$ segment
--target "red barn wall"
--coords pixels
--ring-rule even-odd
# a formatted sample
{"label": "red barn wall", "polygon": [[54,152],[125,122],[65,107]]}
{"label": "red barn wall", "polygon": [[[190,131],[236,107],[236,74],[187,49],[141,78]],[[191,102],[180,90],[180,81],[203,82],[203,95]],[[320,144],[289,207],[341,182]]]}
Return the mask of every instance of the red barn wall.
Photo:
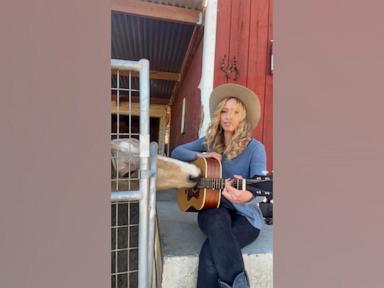
{"label": "red barn wall", "polygon": [[[273,168],[273,154],[272,145],[273,141],[272,86],[272,75],[270,71],[270,60],[272,32],[272,0],[218,0],[218,11],[214,79],[214,87],[224,83],[236,83],[244,85],[253,90],[259,97],[262,109],[261,119],[258,125],[252,132],[253,137],[264,143],[267,153],[267,168],[270,172]],[[201,108],[199,84],[201,76],[202,58],[202,47],[203,41],[201,41],[189,69],[185,75],[178,94],[175,98],[171,110],[170,150],[180,144],[196,139],[198,135]],[[230,73],[228,79],[220,67],[224,64],[224,68],[235,63],[238,69],[237,79],[235,79],[235,72]],[[182,100],[186,97],[185,126],[185,134],[180,134],[181,122]]]}
{"label": "red barn wall", "polygon": [[[182,82],[178,93],[175,98],[171,107],[171,116],[170,139],[170,152],[175,147],[180,144],[194,140],[198,138],[198,133],[200,126],[200,115],[201,107],[199,83],[200,83],[202,66],[202,53],[203,41],[201,41],[193,57],[191,64],[189,68],[183,77],[184,78]],[[186,100],[185,111],[184,134],[180,134],[181,126],[182,103],[184,96]]]}
{"label": "red barn wall", "polygon": [[[270,72],[270,55],[271,51],[270,42],[272,38],[272,0],[219,0],[218,5],[217,36],[216,45],[215,66],[214,87],[224,83],[236,83],[246,86],[254,91],[259,97],[262,109],[262,115],[259,123],[252,133],[253,137],[264,143],[267,153],[268,171],[273,170],[272,139],[272,76]],[[225,69],[229,64],[236,64],[238,70],[237,79],[235,79],[235,72],[230,73],[228,79],[224,72],[220,68],[223,64]]]}

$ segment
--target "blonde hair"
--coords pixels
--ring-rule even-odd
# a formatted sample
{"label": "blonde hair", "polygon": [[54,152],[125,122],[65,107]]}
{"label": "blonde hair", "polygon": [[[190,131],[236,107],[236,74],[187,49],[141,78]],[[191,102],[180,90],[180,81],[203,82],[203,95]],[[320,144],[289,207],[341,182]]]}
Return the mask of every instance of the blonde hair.
{"label": "blonde hair", "polygon": [[[208,148],[208,151],[220,153],[225,155],[229,160],[234,158],[244,151],[248,144],[250,140],[248,123],[246,117],[246,108],[242,102],[238,98],[232,97],[228,97],[221,100],[217,106],[210,124],[207,130],[205,143]],[[225,146],[224,135],[224,131],[220,124],[221,117],[221,113],[226,103],[229,99],[234,99],[240,108],[241,118],[239,125],[232,135],[231,141],[227,148]]]}

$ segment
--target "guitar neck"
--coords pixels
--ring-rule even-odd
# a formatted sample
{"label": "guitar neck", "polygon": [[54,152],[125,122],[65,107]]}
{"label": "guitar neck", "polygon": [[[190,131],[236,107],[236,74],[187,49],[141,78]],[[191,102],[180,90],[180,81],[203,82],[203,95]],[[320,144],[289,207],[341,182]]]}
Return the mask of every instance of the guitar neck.
{"label": "guitar neck", "polygon": [[[271,183],[273,178],[266,176],[259,176],[252,179],[233,179],[233,185],[236,189],[243,190],[247,190],[251,192],[257,196],[271,196],[273,191],[268,191],[261,189],[262,183]],[[203,178],[198,182],[197,188],[204,188],[217,190],[221,190],[225,188],[225,179],[221,178]]]}
{"label": "guitar neck", "polygon": [[[273,178],[266,176],[261,176],[251,179],[233,179],[233,186],[238,189],[240,190],[244,190],[247,185],[266,182],[271,182]],[[198,184],[198,188],[209,188],[220,189],[224,189],[225,185],[225,180],[227,179],[219,178],[201,178]]]}

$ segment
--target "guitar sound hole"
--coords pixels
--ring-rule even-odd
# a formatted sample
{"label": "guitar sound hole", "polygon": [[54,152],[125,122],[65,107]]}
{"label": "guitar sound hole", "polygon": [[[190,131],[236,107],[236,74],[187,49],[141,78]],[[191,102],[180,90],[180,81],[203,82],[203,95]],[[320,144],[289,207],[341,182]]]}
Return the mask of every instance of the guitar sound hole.
{"label": "guitar sound hole", "polygon": [[199,189],[195,188],[188,188],[190,189],[186,189],[185,193],[186,193],[188,201],[193,197],[198,198],[199,196]]}

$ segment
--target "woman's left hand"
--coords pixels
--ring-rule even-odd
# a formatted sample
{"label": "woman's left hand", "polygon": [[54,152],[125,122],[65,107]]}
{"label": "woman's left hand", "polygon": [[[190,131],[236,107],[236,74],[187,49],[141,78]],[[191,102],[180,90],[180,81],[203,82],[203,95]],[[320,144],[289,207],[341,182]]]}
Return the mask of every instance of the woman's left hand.
{"label": "woman's left hand", "polygon": [[[242,203],[247,202],[252,199],[253,195],[252,193],[246,190],[239,190],[233,187],[233,181],[235,180],[227,180],[229,179],[225,180],[225,187],[222,193],[224,197],[233,203]],[[243,177],[235,175],[235,178],[240,179]]]}

